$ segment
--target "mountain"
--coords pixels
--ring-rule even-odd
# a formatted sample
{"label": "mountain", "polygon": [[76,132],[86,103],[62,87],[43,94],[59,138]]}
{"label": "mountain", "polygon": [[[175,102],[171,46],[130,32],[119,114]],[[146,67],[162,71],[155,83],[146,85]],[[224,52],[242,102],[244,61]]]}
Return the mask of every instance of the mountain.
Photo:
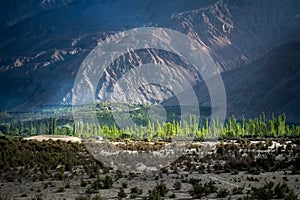
{"label": "mountain", "polygon": [[299,24],[299,12],[300,6],[298,1],[287,1],[283,2],[278,0],[272,1],[243,0],[241,1],[219,0],[213,5],[190,11],[183,12],[173,16],[170,23],[176,25],[175,29],[188,34],[196,39],[209,49],[211,54],[219,65],[222,70],[226,70],[236,68],[250,63],[259,58],[270,50],[292,39],[298,38],[300,33]]}
{"label": "mountain", "polygon": [[[2,27],[0,33],[0,98],[1,110],[13,110],[17,111],[38,109],[41,105],[64,104],[70,104],[70,94],[77,71],[81,63],[89,52],[97,46],[98,42],[118,32],[137,27],[150,26],[154,26],[167,20],[172,13],[189,10],[195,7],[200,7],[207,4],[196,1],[166,1],[163,5],[158,1],[142,1],[126,0],[110,1],[84,0],[82,1],[75,1],[49,9],[42,11],[30,13],[30,10],[26,14],[27,18],[18,18],[13,25]],[[23,2],[17,5],[18,10],[24,10],[28,7],[27,2]],[[3,19],[8,19],[3,11]],[[16,17],[16,15],[8,14],[8,16]],[[9,24],[9,22],[1,24]]]}
{"label": "mountain", "polygon": [[[65,105],[71,103],[72,89],[76,75],[81,63],[91,50],[108,37],[122,31],[145,26],[169,28],[187,34],[206,49],[217,64],[219,72],[233,73],[237,69],[246,67],[250,68],[271,50],[291,40],[299,38],[300,32],[300,3],[296,0],[279,1],[255,0],[243,0],[239,1],[219,0],[210,1],[182,0],[176,1],[168,0],[163,2],[152,0],[139,1],[133,0],[100,1],[94,0],[51,0],[45,1],[32,0],[25,2],[19,0],[14,2],[4,1],[0,18],[0,110],[21,111],[38,109],[42,106],[49,105]],[[200,75],[192,69],[189,63],[182,60],[170,53],[154,50],[146,50],[138,52],[129,52],[115,62],[115,66],[110,67],[105,79],[99,84],[97,98],[101,100],[107,100],[106,91],[116,89],[114,84],[122,73],[122,68],[130,69],[138,63],[143,64],[158,62],[171,67],[170,74],[174,76],[184,72],[192,85],[200,84],[202,80]],[[148,103],[163,102],[173,94],[161,86],[151,85],[153,86],[139,88],[142,95],[137,98],[139,102]],[[178,83],[183,80],[183,76],[177,76]],[[240,95],[241,100],[248,97]],[[134,83],[130,83],[133,88],[135,87]],[[261,64],[261,68],[265,67]]]}
{"label": "mountain", "polygon": [[27,19],[44,12],[48,10],[58,8],[66,5],[72,2],[74,0],[28,0],[25,2],[22,0],[16,0],[12,2],[13,1],[7,0],[2,0],[0,10],[1,14],[0,21],[0,30],[1,30],[19,23]]}
{"label": "mountain", "polygon": [[266,112],[269,116],[273,112],[276,114],[286,113],[289,121],[300,123],[300,116],[299,118],[300,109],[300,40],[287,43],[271,51],[260,59],[248,65],[235,70],[226,72],[222,74],[226,90],[228,105],[228,115],[235,114],[240,117],[242,114],[246,117],[253,117],[257,116],[257,113]]}
{"label": "mountain", "polygon": [[[294,40],[278,47],[274,49],[256,61],[248,65],[239,68],[224,72],[221,74],[224,82],[227,99],[227,113],[228,117],[233,114],[239,119],[243,117],[248,118],[252,118],[256,117],[264,111],[268,117],[272,114],[270,113],[279,114],[287,113],[289,122],[295,122],[300,123],[299,115],[300,111],[300,40]],[[210,97],[205,83],[200,83],[193,88],[197,95],[202,106],[210,106]],[[175,100],[169,99],[165,104],[170,104],[175,102]],[[214,77],[206,82],[210,84],[215,82]]]}

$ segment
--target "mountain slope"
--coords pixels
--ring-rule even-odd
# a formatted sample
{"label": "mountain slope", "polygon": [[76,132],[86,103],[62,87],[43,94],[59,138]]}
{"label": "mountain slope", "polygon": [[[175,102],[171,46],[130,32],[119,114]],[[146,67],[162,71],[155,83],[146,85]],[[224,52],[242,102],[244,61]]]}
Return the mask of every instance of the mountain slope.
{"label": "mountain slope", "polygon": [[[6,2],[6,6],[1,13],[0,21],[1,25],[0,34],[0,110],[12,110],[17,111],[38,109],[41,105],[58,104],[70,104],[72,95],[71,91],[78,68],[85,57],[98,43],[111,35],[121,31],[137,27],[152,26],[171,28],[187,34],[195,39],[207,49],[218,65],[220,71],[230,70],[250,63],[256,60],[273,48],[292,39],[299,37],[300,33],[300,3],[296,0],[279,1],[257,0],[240,1],[218,0],[211,1],[183,0],[176,1],[168,0],[163,2],[148,0],[144,1],[128,0],[105,1],[91,0],[85,0],[65,1],[61,0],[43,1],[32,1],[26,2],[19,2],[16,7]],[[155,52],[150,59],[163,61],[173,67],[175,74],[182,72],[177,67],[181,63],[170,61]],[[108,77],[110,78],[99,86],[99,90],[106,84],[116,82],[113,70]],[[149,102],[154,98],[152,93],[145,91],[142,99]],[[161,102],[166,100],[167,96],[158,91],[154,96],[158,96]],[[138,61],[134,60],[127,60],[130,66]],[[194,71],[190,71],[188,77],[195,77]],[[136,52],[130,53],[129,58],[135,58]],[[200,80],[191,78],[191,82],[195,83]],[[122,63],[118,63],[115,69],[119,69]],[[100,93],[97,98],[104,100]],[[16,13],[11,12],[14,7]]]}
{"label": "mountain slope", "polygon": [[[222,73],[222,77],[224,82],[227,98],[228,117],[232,114],[239,118],[243,116],[247,117],[257,117],[260,113],[265,112],[268,116],[273,112],[277,114],[287,113],[289,121],[300,123],[300,106],[300,41],[292,41],[271,51],[260,59],[249,65],[236,69]],[[202,104],[209,106],[210,100],[204,83],[198,85],[194,88],[197,93]],[[213,83],[214,79],[208,81]]]}
{"label": "mountain slope", "polygon": [[[40,105],[58,104],[71,103],[70,94],[77,71],[81,63],[89,51],[96,47],[98,42],[117,32],[137,27],[156,25],[169,19],[172,13],[191,9],[194,7],[200,7],[207,2],[202,3],[194,0],[186,1],[167,1],[163,4],[157,1],[148,0],[144,1],[125,0],[111,1],[84,0],[82,1],[74,1],[63,6],[58,6],[52,9],[48,9],[25,19],[18,19],[16,24],[7,27],[0,31],[0,109],[20,111],[38,109]],[[26,10],[27,5],[25,4],[22,10]]]}

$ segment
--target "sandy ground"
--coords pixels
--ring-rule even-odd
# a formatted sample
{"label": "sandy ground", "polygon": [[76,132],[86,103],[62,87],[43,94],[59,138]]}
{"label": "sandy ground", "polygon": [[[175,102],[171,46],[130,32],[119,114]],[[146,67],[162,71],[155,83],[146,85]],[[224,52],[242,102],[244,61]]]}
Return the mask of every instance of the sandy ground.
{"label": "sandy ground", "polygon": [[52,135],[37,135],[39,136],[35,136],[24,138],[24,140],[35,140],[39,141],[48,140],[50,139],[56,141],[56,140],[60,140],[68,142],[69,141],[73,142],[77,142],[81,143],[81,139],[77,137],[69,136]]}

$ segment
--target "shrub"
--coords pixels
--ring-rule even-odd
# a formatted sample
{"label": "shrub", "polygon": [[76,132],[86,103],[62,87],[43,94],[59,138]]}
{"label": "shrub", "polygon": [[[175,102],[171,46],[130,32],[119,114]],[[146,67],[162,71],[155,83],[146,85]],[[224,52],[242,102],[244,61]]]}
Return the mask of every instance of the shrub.
{"label": "shrub", "polygon": [[59,180],[63,180],[65,177],[64,172],[60,172],[62,171],[58,172],[54,175],[54,179]]}
{"label": "shrub", "polygon": [[227,189],[223,188],[222,188],[218,191],[217,196],[219,198],[225,198],[229,193],[229,191]]}
{"label": "shrub", "polygon": [[149,190],[149,195],[147,199],[148,200],[163,200],[162,196],[160,194],[157,190],[153,189],[154,190]]}
{"label": "shrub", "polygon": [[165,197],[168,192],[168,189],[165,183],[161,181],[159,184],[158,183],[154,189],[157,191],[158,191],[159,194],[163,197]]}
{"label": "shrub", "polygon": [[[215,186],[215,182],[213,181],[209,181],[211,182],[206,183],[203,185],[202,183],[196,182],[193,183],[193,188],[190,193],[191,193],[191,195],[197,198],[201,198],[211,193],[217,192],[217,187]],[[191,183],[191,180],[190,181]]]}
{"label": "shrub", "polygon": [[118,179],[122,178],[123,176],[123,172],[119,170],[118,169],[115,173],[115,178]]}
{"label": "shrub", "polygon": [[118,197],[123,198],[127,197],[127,193],[126,195],[124,188],[120,188],[120,191],[118,193]]}
{"label": "shrub", "polygon": [[173,193],[168,197],[172,198],[176,198],[176,195]]}
{"label": "shrub", "polygon": [[131,189],[131,194],[142,194],[142,189],[136,188],[138,187],[134,187],[132,188]]}
{"label": "shrub", "polygon": [[252,189],[252,195],[254,198],[267,200],[272,199],[273,195],[274,195],[274,191],[272,189],[274,185],[275,184],[271,181],[267,183],[261,187],[259,188],[254,187],[250,188]]}
{"label": "shrub", "polygon": [[89,188],[86,190],[86,194],[89,194],[98,193],[98,190],[92,189],[93,188]]}
{"label": "shrub", "polygon": [[84,196],[78,196],[80,197],[76,197],[75,200],[89,200],[89,198]]}
{"label": "shrub", "polygon": [[56,191],[59,192],[65,192],[65,187],[61,187]]}
{"label": "shrub", "polygon": [[193,187],[192,191],[190,192],[192,196],[200,199],[201,198],[207,195],[208,193],[206,192],[208,192],[206,188],[204,187],[203,186],[201,183],[196,183],[198,184],[194,184]]}
{"label": "shrub", "polygon": [[285,194],[290,192],[290,190],[286,183],[280,184],[282,183],[278,183],[275,187],[274,189],[276,198],[280,199],[284,198]]}
{"label": "shrub", "polygon": [[233,195],[238,194],[243,194],[243,188],[241,187],[237,187],[233,189],[232,192]]}
{"label": "shrub", "polygon": [[158,183],[157,184],[153,190],[149,190],[149,194],[148,199],[151,200],[161,200],[167,195],[168,191],[168,189],[165,183],[161,181],[162,182]]}
{"label": "shrub", "polygon": [[103,181],[103,189],[110,189],[112,187],[113,183],[113,181],[111,177],[109,176],[105,176],[105,179]]}
{"label": "shrub", "polygon": [[289,200],[294,199],[294,200],[298,199],[297,194],[295,194],[293,190],[289,189],[289,188],[286,183],[280,184],[282,183],[278,183],[274,188],[274,184],[271,180],[270,182],[266,182],[263,186],[258,188],[254,187],[251,188],[251,190],[249,198],[256,199],[270,200],[271,199],[282,199]]}
{"label": "shrub", "polygon": [[126,182],[122,183],[122,188],[127,188],[128,186]]}
{"label": "shrub", "polygon": [[173,186],[175,190],[180,190],[181,188],[181,182],[180,181],[176,181]]}
{"label": "shrub", "polygon": [[91,199],[94,200],[104,200],[104,198],[100,195],[99,194],[95,196]]}
{"label": "shrub", "polygon": [[102,181],[103,180],[100,180],[99,178],[97,179],[96,180],[92,182],[91,187],[92,189],[97,190],[98,190],[104,187]]}
{"label": "shrub", "polygon": [[87,182],[82,179],[81,180],[81,187],[86,187],[87,186]]}
{"label": "shrub", "polygon": [[137,177],[137,174],[133,172],[129,172],[129,176],[128,179],[131,180],[136,177]]}

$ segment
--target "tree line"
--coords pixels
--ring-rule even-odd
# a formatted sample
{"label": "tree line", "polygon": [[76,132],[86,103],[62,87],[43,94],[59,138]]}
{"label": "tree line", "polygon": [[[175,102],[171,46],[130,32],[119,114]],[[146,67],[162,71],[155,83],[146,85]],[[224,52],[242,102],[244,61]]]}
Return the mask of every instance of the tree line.
{"label": "tree line", "polygon": [[300,126],[287,123],[285,114],[279,115],[276,118],[274,114],[271,115],[270,119],[266,119],[265,113],[263,113],[257,118],[245,120],[244,116],[241,120],[237,120],[233,115],[227,119],[225,123],[221,124],[217,118],[210,121],[207,119],[201,119],[197,120],[197,117],[193,115],[190,116],[189,120],[185,120],[160,123],[158,120],[154,122],[147,119],[147,125],[135,125],[132,127],[127,127],[124,129],[119,129],[115,123],[110,126],[106,124],[78,123],[77,127],[76,134],[82,137],[101,136],[112,139],[123,138],[129,138],[138,139],[145,138],[154,139],[152,138],[161,139],[170,139],[175,137],[180,138],[188,138],[186,137],[197,139],[212,138],[216,138],[220,137],[225,138],[254,137],[252,138],[263,137],[300,137]]}
{"label": "tree line", "polygon": [[5,112],[1,112],[0,115],[0,134],[2,134],[12,136],[26,136],[44,134],[49,134],[53,135],[57,134],[62,135],[70,135],[74,134],[75,128],[74,130],[74,125],[73,120],[60,118],[61,119],[56,119],[56,117],[45,118],[32,120],[25,120],[17,119],[10,115],[9,113]]}
{"label": "tree line", "polygon": [[184,120],[168,122],[150,121],[148,118],[146,125],[141,124],[121,129],[114,123],[107,124],[99,123],[95,124],[91,123],[75,123],[69,120],[63,119],[58,120],[54,117],[46,119],[42,119],[30,121],[2,120],[0,124],[0,133],[13,136],[25,136],[42,134],[59,135],[66,135],[79,136],[84,138],[88,138],[94,136],[101,136],[112,139],[123,138],[141,139],[142,138],[170,139],[175,137],[184,138],[188,137],[198,139],[222,137],[223,138],[254,137],[300,137],[300,126],[287,123],[285,114],[279,115],[276,117],[273,113],[268,120],[263,112],[258,118],[245,120],[244,116],[241,120],[237,120],[233,115],[227,119],[225,123],[221,124],[218,119],[213,119],[210,121],[207,119],[199,119],[195,116],[191,115],[188,120]]}

